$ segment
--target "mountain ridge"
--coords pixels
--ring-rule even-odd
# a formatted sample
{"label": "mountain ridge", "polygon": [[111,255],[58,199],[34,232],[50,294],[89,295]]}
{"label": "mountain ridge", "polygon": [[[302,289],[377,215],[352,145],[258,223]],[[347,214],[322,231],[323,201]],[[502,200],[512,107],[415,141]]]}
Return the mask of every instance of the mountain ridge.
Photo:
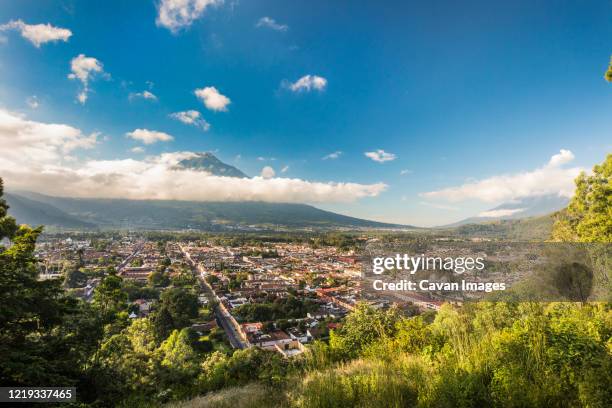
{"label": "mountain ridge", "polygon": [[[372,221],[326,211],[307,204],[283,203],[274,203],[255,201],[222,202],[218,201],[138,200],[102,198],[79,198],[51,196],[27,191],[14,191],[9,196],[9,201],[18,222],[36,225],[43,224],[71,228],[190,229],[212,230],[249,228],[254,226],[302,228],[366,228],[377,229],[417,228],[410,226]],[[199,152],[179,161],[174,169],[203,171],[218,176],[242,178],[249,178],[246,174],[237,168],[223,162],[210,152]]]}
{"label": "mountain ridge", "polygon": [[545,216],[565,208],[569,203],[569,199],[554,194],[540,196],[523,198],[501,204],[475,216],[464,219],[457,222],[441,226],[438,228],[447,228],[458,227],[470,224],[479,224],[507,220],[516,220],[528,218]]}
{"label": "mountain ridge", "polygon": [[10,192],[9,202],[15,214],[19,214],[18,221],[23,223],[38,224],[47,224],[63,227],[67,227],[61,218],[52,217],[44,222],[32,222],[20,207],[25,200],[36,203],[40,207],[45,205],[60,212],[70,220],[77,220],[90,228],[176,229],[217,229],[266,225],[299,228],[347,228],[394,229],[417,228],[405,225],[385,223],[357,218],[326,211],[307,204],[252,202],[206,202],[163,200],[139,200],[92,198],[74,198],[50,196],[26,191]]}

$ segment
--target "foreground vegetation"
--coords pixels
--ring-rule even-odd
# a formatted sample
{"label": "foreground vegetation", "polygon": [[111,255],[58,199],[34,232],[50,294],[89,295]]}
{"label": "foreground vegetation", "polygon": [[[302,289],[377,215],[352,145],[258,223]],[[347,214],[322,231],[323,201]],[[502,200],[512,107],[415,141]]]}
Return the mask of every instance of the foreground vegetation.
{"label": "foreground vegetation", "polygon": [[446,305],[429,324],[427,316],[404,318],[396,310],[378,311],[362,306],[349,316],[343,328],[333,332],[329,344],[318,343],[292,370],[290,374],[273,388],[266,382],[252,383],[246,388],[232,388],[171,407],[278,406],[307,407],[498,407],[606,407],[612,396],[612,312],[609,305],[602,304],[478,303],[459,309]]}
{"label": "foreground vegetation", "polygon": [[[612,310],[610,303],[490,303],[483,302],[456,308],[447,304],[436,314],[407,318],[392,309],[386,312],[370,309],[363,305],[350,315],[341,329],[332,331],[329,344],[316,343],[283,383],[282,389],[266,394],[262,385],[228,390],[184,403],[175,407],[221,407],[233,405],[229,401],[244,401],[252,393],[255,406],[338,407],[607,407],[612,399]],[[577,190],[567,209],[555,215],[551,239],[557,241],[612,243],[612,155],[608,155],[604,163],[595,167],[591,175],[581,174],[576,181]],[[552,217],[547,217],[546,225],[550,228]]]}
{"label": "foreground vegetation", "polygon": [[[199,339],[186,327],[200,312],[193,286],[197,283],[185,277],[172,282],[172,287],[161,293],[159,304],[150,317],[130,321],[127,298],[142,288],[130,287],[111,271],[103,277],[90,304],[69,295],[62,286],[75,278],[39,281],[34,249],[41,230],[19,225],[8,215],[0,181],[0,239],[11,244],[0,248],[0,384],[4,386],[77,386],[78,406],[150,407],[170,403],[174,407],[210,406],[215,407],[479,407],[488,406],[511,407],[606,407],[612,399],[612,309],[610,303],[474,303],[458,308],[446,304],[439,312],[407,317],[394,308],[379,311],[361,303],[338,330],[331,330],[329,343],[318,342],[298,358],[288,361],[276,353],[254,348],[231,352],[211,346],[210,341]],[[552,237],[557,240],[610,243],[612,239],[612,155],[589,176],[580,175],[576,194],[568,209],[557,216]],[[275,313],[289,316],[309,305],[284,302],[259,310],[244,309],[244,315]],[[350,237],[340,237],[332,244],[349,247],[355,244]]]}

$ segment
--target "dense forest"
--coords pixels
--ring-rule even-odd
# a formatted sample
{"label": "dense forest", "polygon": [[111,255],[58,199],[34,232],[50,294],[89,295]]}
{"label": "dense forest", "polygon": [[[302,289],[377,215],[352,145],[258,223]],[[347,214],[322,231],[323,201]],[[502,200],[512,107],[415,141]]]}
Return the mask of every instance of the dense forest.
{"label": "dense forest", "polygon": [[[110,270],[97,287],[92,302],[85,302],[67,294],[60,280],[39,280],[34,248],[41,229],[17,224],[8,212],[0,183],[0,274],[0,379],[1,385],[38,386],[77,386],[78,402],[73,406],[104,406],[145,407],[167,405],[187,407],[206,406],[259,407],[282,406],[307,407],[494,407],[606,407],[612,399],[612,311],[609,303],[474,303],[460,308],[445,304],[440,311],[407,317],[396,309],[376,310],[362,304],[347,317],[341,328],[331,331],[328,342],[314,342],[309,351],[290,361],[276,353],[254,348],[235,351],[210,349],[202,344],[185,325],[199,312],[192,281],[176,282],[160,296],[158,307],[149,318],[128,319],[128,291],[122,279]],[[595,167],[592,174],[578,176],[576,194],[567,209],[556,215],[552,238],[557,241],[612,242],[612,154],[602,164]],[[348,248],[357,244],[350,238],[341,236],[311,242],[316,245],[330,244]],[[278,304],[265,311],[244,310],[245,315],[256,313],[288,313],[290,305]]]}

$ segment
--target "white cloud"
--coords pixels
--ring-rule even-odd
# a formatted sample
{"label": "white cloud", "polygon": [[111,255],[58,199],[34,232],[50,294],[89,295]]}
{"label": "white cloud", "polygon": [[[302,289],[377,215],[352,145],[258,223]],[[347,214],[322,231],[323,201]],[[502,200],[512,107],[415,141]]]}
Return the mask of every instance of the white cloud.
{"label": "white cloud", "polygon": [[204,119],[202,117],[200,112],[195,110],[189,110],[187,111],[183,111],[170,114],[170,117],[183,123],[189,125],[198,127],[204,131],[208,131],[211,125]]}
{"label": "white cloud", "polygon": [[209,7],[222,4],[224,0],[162,0],[157,4],[158,14],[156,21],[157,26],[165,27],[175,34],[182,29],[191,26],[195,20],[199,19]]}
{"label": "white cloud", "polygon": [[129,99],[131,100],[137,98],[142,98],[146,100],[158,101],[156,100],[158,100],[157,96],[152,93],[152,92],[145,90],[142,92],[134,93],[130,93],[129,95]]}
{"label": "white cloud", "polygon": [[40,105],[40,104],[36,95],[29,96],[26,100],[27,105],[32,109],[37,109]]}
{"label": "white cloud", "polygon": [[77,99],[81,104],[85,104],[88,98],[88,92],[87,90],[83,90],[77,94]]}
{"label": "white cloud", "polygon": [[412,170],[406,169],[404,169],[400,171],[400,175],[407,175],[412,173]]}
{"label": "white cloud", "polygon": [[216,88],[211,86],[198,89],[194,91],[195,95],[200,99],[209,110],[218,111],[227,111],[227,106],[232,102],[229,98],[219,92]]}
{"label": "white cloud", "polygon": [[265,179],[269,179],[274,177],[275,176],[275,172],[273,168],[269,166],[265,166],[261,171],[261,177],[263,177]]}
{"label": "white cloud", "polygon": [[174,138],[170,135],[166,133],[162,132],[145,129],[135,129],[134,131],[126,133],[126,136],[132,139],[141,141],[147,145],[155,143],[159,141],[163,142],[172,141]]}
{"label": "white cloud", "polygon": [[288,25],[284,24],[280,24],[278,23],[272,18],[266,16],[259,19],[256,25],[257,28],[265,27],[276,31],[280,31],[284,32],[288,30]]}
{"label": "white cloud", "polygon": [[69,74],[69,79],[77,79],[81,81],[85,86],[94,74],[103,72],[103,66],[101,62],[95,58],[91,57],[87,57],[83,54],[79,54],[79,55],[71,60],[71,74]]}
{"label": "white cloud", "polygon": [[71,152],[81,149],[91,149],[96,145],[98,134],[85,135],[82,131],[69,125],[37,122],[29,120],[21,115],[0,109],[0,144],[3,148],[3,153],[0,157],[0,171],[6,186],[53,195],[73,197],[82,197],[208,201],[253,201],[303,203],[351,202],[361,198],[378,196],[388,188],[384,183],[367,184],[326,182],[313,182],[299,179],[254,177],[249,179],[215,176],[201,171],[177,168],[178,162],[195,154],[190,152],[167,153],[142,159],[104,160],[86,159],[71,161],[71,157],[83,157],[79,154],[70,157]]}
{"label": "white cloud", "polygon": [[321,76],[313,75],[308,74],[302,77],[295,82],[287,85],[290,90],[294,92],[309,91],[314,90],[321,91],[325,89],[327,85],[327,80]]}
{"label": "white cloud", "polygon": [[22,20],[13,20],[8,23],[0,25],[0,31],[12,30],[16,30],[20,32],[21,36],[31,42],[34,46],[38,48],[42,45],[48,42],[53,42],[62,41],[67,42],[72,35],[72,32],[68,29],[53,26],[50,24],[40,24],[32,25],[24,23]]}
{"label": "white cloud", "polygon": [[378,150],[370,152],[365,152],[364,155],[374,161],[382,163],[395,160],[397,157],[395,154],[387,152],[381,149],[378,149]]}
{"label": "white cloud", "polygon": [[139,154],[145,152],[145,149],[142,147],[138,146],[131,149],[130,150],[131,152]]}
{"label": "white cloud", "polygon": [[336,151],[334,152],[329,154],[322,157],[322,160],[334,160],[339,158],[343,153],[342,151]]}
{"label": "white cloud", "polygon": [[571,151],[565,149],[561,149],[559,153],[552,156],[548,163],[549,168],[550,167],[558,167],[570,162],[574,160],[575,156],[574,155]]}
{"label": "white cloud", "polygon": [[571,198],[574,190],[574,179],[582,169],[578,167],[570,168],[563,168],[562,166],[572,160],[574,156],[571,151],[562,149],[559,154],[554,154],[546,165],[531,171],[526,171],[514,174],[495,176],[478,181],[469,182],[457,187],[451,187],[436,191],[421,193],[423,197],[442,199],[455,202],[473,199],[488,202],[501,202],[526,197],[554,194]]}
{"label": "white cloud", "polygon": [[285,165],[281,170],[281,173],[284,173],[288,171],[290,167],[289,165]]}
{"label": "white cloud", "polygon": [[479,217],[495,218],[502,217],[507,217],[523,211],[526,209],[522,208],[519,208],[517,209],[502,209],[485,211],[478,214]]}
{"label": "white cloud", "polygon": [[21,168],[34,172],[38,171],[37,163],[42,163],[53,165],[75,149],[91,149],[96,145],[99,134],[95,133],[86,136],[78,129],[64,124],[44,123],[27,120],[25,116],[5,110],[0,108],[0,146],[2,146],[2,155],[0,155],[0,169],[8,169],[17,170]]}
{"label": "white cloud", "polygon": [[71,72],[68,76],[69,79],[78,80],[82,83],[83,89],[78,93],[77,98],[80,103],[83,104],[87,101],[88,97],[90,80],[96,75],[104,75],[103,65],[100,61],[92,57],[87,57],[83,54],[80,54],[71,60]]}

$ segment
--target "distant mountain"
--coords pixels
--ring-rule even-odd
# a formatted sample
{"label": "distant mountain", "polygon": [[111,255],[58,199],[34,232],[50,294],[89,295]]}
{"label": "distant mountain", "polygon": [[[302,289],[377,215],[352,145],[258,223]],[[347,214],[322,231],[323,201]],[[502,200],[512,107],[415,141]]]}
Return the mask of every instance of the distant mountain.
{"label": "distant mountain", "polygon": [[[19,214],[18,220],[23,223],[55,225],[62,227],[84,227],[147,229],[192,229],[215,230],[245,228],[250,226],[267,227],[311,228],[317,229],[340,228],[407,228],[407,226],[383,223],[356,218],[325,211],[309,205],[299,204],[252,202],[200,202],[153,200],[99,199],[88,199],[55,197],[29,192],[10,193],[11,214]],[[33,206],[39,209],[39,213],[56,214],[45,218],[35,218],[36,213],[26,211],[24,207],[30,208]]]}
{"label": "distant mountain", "polygon": [[515,220],[524,218],[541,216],[558,211],[566,207],[569,202],[568,198],[555,195],[544,195],[546,196],[529,197],[502,204],[489,210],[483,212],[477,215],[446,226],[450,227],[494,221],[505,220]]}
{"label": "distant mountain", "polygon": [[249,178],[245,173],[233,166],[227,164],[221,161],[210,152],[204,152],[200,153],[196,153],[196,156],[182,160],[177,164],[177,168],[205,171],[213,175],[220,176],[243,178]]}
{"label": "distant mountain", "polygon": [[[342,215],[319,209],[310,205],[298,204],[255,202],[206,202],[154,200],[98,199],[62,198],[21,191],[7,195],[11,207],[10,212],[15,215],[19,222],[37,225],[41,224],[69,228],[119,228],[142,229],[193,229],[212,230],[286,227],[291,228],[313,228],[317,229],[336,228],[407,228],[402,225],[382,223]],[[178,162],[176,168],[203,171],[219,176],[249,178],[246,174],[237,168],[222,162],[211,153],[204,152]]]}
{"label": "distant mountain", "polygon": [[67,228],[81,228],[85,229],[94,228],[94,224],[83,221],[49,204],[37,201],[21,196],[9,193],[5,193],[5,198],[9,206],[9,214],[15,218],[19,224],[28,224],[32,226],[47,225],[61,226]]}

